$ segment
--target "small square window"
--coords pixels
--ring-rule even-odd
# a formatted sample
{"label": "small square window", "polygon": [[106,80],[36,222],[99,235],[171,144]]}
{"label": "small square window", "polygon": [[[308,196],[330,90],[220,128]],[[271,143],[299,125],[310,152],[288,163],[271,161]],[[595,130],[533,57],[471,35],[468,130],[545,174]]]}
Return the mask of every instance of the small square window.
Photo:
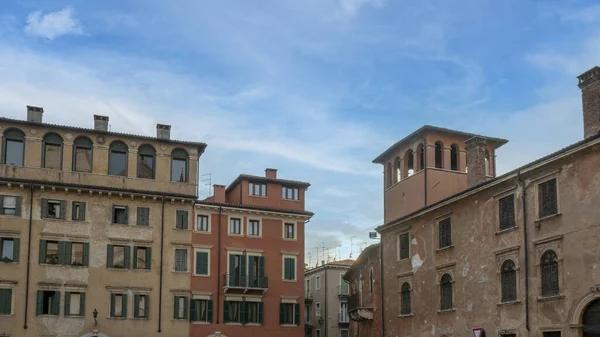
{"label": "small square window", "polygon": [[12,289],[0,289],[0,315],[11,315],[12,313],[12,301],[13,303],[12,294]]}
{"label": "small square window", "polygon": [[538,187],[539,209],[539,217],[541,218],[557,214],[558,213],[557,194],[557,189],[556,178],[555,178],[539,184]]}
{"label": "small square window", "polygon": [[187,230],[189,228],[188,225],[188,211],[182,210],[177,210],[176,213],[176,229],[183,229]]}
{"label": "small square window", "polygon": [[151,252],[151,248],[149,247],[135,247],[134,264],[134,269],[145,269],[149,270],[150,268]]}
{"label": "small square window", "polygon": [[260,221],[258,220],[249,220],[248,229],[248,235],[251,236],[260,236]]}
{"label": "small square window", "polygon": [[285,238],[288,239],[294,239],[295,237],[295,227],[293,223],[285,223],[284,232],[285,230]]}
{"label": "small square window", "polygon": [[242,319],[240,312],[240,308],[243,304],[245,302],[237,301],[225,301],[224,305],[225,315],[224,321],[225,323],[234,322],[238,322],[238,323],[242,322],[243,317]]}
{"label": "small square window", "polygon": [[11,196],[5,196],[1,199],[3,199],[2,204],[2,214],[7,215],[16,215],[17,197]]}
{"label": "small square window", "polygon": [[134,318],[148,318],[149,316],[149,295],[141,294],[136,294],[134,297]]}
{"label": "small square window", "polygon": [[191,302],[192,307],[190,311],[191,313],[190,320],[193,322],[212,322],[212,302],[213,301],[209,300],[196,299]]}
{"label": "small square window", "polygon": [[187,319],[188,308],[187,307],[188,301],[188,297],[182,296],[175,296],[174,299],[174,307],[173,318],[176,319]]}
{"label": "small square window", "polygon": [[284,280],[296,280],[296,259],[291,257],[285,257],[284,260],[284,274],[283,276]]}
{"label": "small square window", "polygon": [[175,249],[175,271],[183,272],[187,272],[188,270],[188,262],[187,253],[188,253],[187,249]]}
{"label": "small square window", "polygon": [[85,294],[78,292],[65,292],[65,311],[66,315],[71,316],[84,316],[84,308],[85,302],[84,298]]}
{"label": "small square window", "polygon": [[18,259],[19,243],[19,239],[7,238],[0,238],[0,261],[7,262],[14,262]]}
{"label": "small square window", "polygon": [[42,199],[42,217],[45,218],[59,219],[60,218],[64,219],[64,208],[65,201],[58,200],[54,200]]}
{"label": "small square window", "polygon": [[127,224],[128,222],[128,207],[126,206],[113,206],[113,210],[112,221],[115,224]]}
{"label": "small square window", "polygon": [[255,302],[246,302],[247,322],[248,323],[260,324],[262,321],[262,317],[259,316],[263,313],[261,313],[260,307],[263,303]]}
{"label": "small square window", "polygon": [[71,245],[71,265],[76,266],[83,266],[84,264],[84,243],[80,243],[72,242]]}
{"label": "small square window", "polygon": [[208,232],[209,230],[208,220],[208,216],[204,215],[199,215],[197,216],[196,231],[204,232]]}
{"label": "small square window", "polygon": [[292,200],[299,200],[299,197],[298,188],[295,188],[283,186],[282,189],[282,197],[283,199]]}
{"label": "small square window", "polygon": [[439,247],[440,249],[449,247],[452,245],[451,234],[451,218],[448,218],[441,220],[438,225],[439,225]]}
{"label": "small square window", "polygon": [[409,236],[408,232],[403,234],[399,235],[399,259],[401,260],[409,258]]}
{"label": "small square window", "polygon": [[73,201],[72,206],[72,220],[75,221],[85,221],[86,204],[85,202],[75,201]]}
{"label": "small square window", "polygon": [[249,183],[249,195],[252,196],[261,196],[266,197],[267,193],[266,186],[266,184],[254,183]]}
{"label": "small square window", "polygon": [[46,248],[45,261],[42,263],[51,264],[58,264],[59,262],[59,242],[57,241],[45,241]]}
{"label": "small square window", "polygon": [[60,307],[60,291],[43,291],[39,290],[37,297],[37,315],[59,315]]}
{"label": "small square window", "polygon": [[499,229],[502,230],[510,229],[515,227],[515,221],[514,194],[512,194],[507,196],[500,199],[499,202]]}
{"label": "small square window", "polygon": [[230,220],[230,224],[229,231],[231,234],[241,234],[241,219],[237,218],[231,218]]}
{"label": "small square window", "polygon": [[280,303],[280,320],[281,318],[280,324],[285,325],[298,325],[299,315],[299,305],[294,303]]}

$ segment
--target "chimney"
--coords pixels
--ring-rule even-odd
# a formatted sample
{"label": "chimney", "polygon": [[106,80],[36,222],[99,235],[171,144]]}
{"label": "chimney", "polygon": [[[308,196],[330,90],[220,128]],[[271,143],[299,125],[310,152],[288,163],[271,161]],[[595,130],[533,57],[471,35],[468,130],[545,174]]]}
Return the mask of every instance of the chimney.
{"label": "chimney", "polygon": [[597,134],[600,130],[600,67],[596,66],[577,77],[579,81],[578,85],[582,92],[582,97],[584,132],[584,138],[588,138]]}
{"label": "chimney", "polygon": [[277,179],[277,169],[267,168],[265,171],[265,177],[271,179]]}
{"label": "chimney", "polygon": [[479,136],[475,136],[465,141],[468,172],[467,173],[467,178],[468,188],[479,184],[485,182],[486,174],[485,170],[486,160],[486,139]]}
{"label": "chimney", "polygon": [[160,139],[164,139],[168,140],[170,139],[170,135],[171,125],[159,124],[157,124],[156,129],[157,129],[157,133],[156,137]]}
{"label": "chimney", "polygon": [[109,116],[94,115],[94,130],[101,131],[108,131]]}
{"label": "chimney", "polygon": [[31,122],[42,123],[42,116],[44,111],[42,107],[28,106],[27,107],[27,121]]}
{"label": "chimney", "polygon": [[214,184],[213,187],[213,202],[221,203],[225,203],[226,201],[225,194],[225,190],[226,186],[224,185],[220,185]]}

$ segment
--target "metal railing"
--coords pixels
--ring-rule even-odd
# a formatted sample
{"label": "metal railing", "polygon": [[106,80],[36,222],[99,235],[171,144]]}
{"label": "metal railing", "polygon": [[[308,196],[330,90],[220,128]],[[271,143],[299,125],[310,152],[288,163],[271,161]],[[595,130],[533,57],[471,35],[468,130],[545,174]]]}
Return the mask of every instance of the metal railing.
{"label": "metal railing", "polygon": [[247,277],[246,275],[232,274],[223,274],[223,287],[228,288],[240,288],[247,289],[245,288],[254,289],[268,289],[268,277]]}
{"label": "metal railing", "polygon": [[304,295],[305,300],[312,300],[313,298],[313,294],[311,290],[305,290]]}

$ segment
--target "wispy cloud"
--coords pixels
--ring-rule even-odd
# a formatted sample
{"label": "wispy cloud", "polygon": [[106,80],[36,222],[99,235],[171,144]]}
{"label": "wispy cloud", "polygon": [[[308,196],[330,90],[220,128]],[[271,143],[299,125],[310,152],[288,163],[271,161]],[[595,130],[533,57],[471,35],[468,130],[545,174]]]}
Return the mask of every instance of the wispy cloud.
{"label": "wispy cloud", "polygon": [[61,10],[44,14],[40,11],[30,13],[27,19],[27,25],[24,30],[27,33],[31,35],[46,38],[51,40],[64,35],[79,35],[83,33],[82,25],[75,15],[73,8],[68,6]]}
{"label": "wispy cloud", "polygon": [[593,23],[593,22],[597,23],[600,19],[600,5],[593,5],[586,7],[579,8],[572,10],[564,10],[561,16],[562,21],[576,21],[588,23]]}
{"label": "wispy cloud", "polygon": [[346,14],[354,15],[363,7],[373,7],[377,8],[381,7],[385,4],[385,0],[340,0],[341,7]]}

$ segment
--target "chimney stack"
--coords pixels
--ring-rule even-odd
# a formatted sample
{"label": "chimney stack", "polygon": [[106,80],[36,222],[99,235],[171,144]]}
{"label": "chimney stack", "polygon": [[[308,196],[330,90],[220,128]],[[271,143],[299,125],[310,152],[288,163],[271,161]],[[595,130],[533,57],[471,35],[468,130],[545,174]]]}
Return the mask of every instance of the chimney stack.
{"label": "chimney stack", "polygon": [[277,179],[277,169],[269,168],[268,167],[265,171],[265,177],[271,179]]}
{"label": "chimney stack", "polygon": [[226,197],[225,190],[226,186],[224,185],[220,185],[214,184],[213,187],[213,201],[219,203],[225,203],[226,201]]}
{"label": "chimney stack", "polygon": [[584,138],[588,138],[597,134],[600,130],[600,67],[596,66],[577,77],[579,81],[578,85],[582,92],[583,119],[584,127]]}
{"label": "chimney stack", "polygon": [[160,139],[164,139],[168,140],[170,139],[170,135],[171,125],[159,124],[157,124],[156,129],[157,129],[157,133],[156,137]]}
{"label": "chimney stack", "polygon": [[486,181],[486,139],[479,136],[475,136],[465,141],[468,172],[467,173],[467,182],[469,188],[473,186],[477,185]]}
{"label": "chimney stack", "polygon": [[42,107],[28,106],[27,107],[27,121],[31,122],[42,123],[42,116],[44,111]]}
{"label": "chimney stack", "polygon": [[94,130],[101,131],[108,131],[109,116],[94,115]]}

